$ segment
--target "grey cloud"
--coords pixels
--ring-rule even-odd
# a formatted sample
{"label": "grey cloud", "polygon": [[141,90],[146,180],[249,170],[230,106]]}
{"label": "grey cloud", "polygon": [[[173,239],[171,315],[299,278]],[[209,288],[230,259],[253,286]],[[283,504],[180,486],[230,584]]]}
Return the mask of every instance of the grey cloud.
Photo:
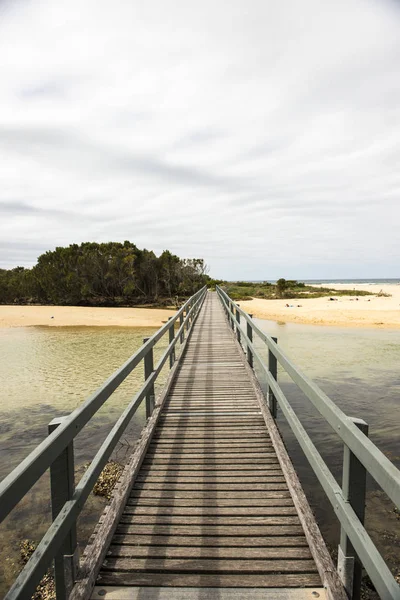
{"label": "grey cloud", "polygon": [[239,179],[220,176],[208,170],[189,167],[152,155],[139,154],[129,151],[124,152],[120,149],[93,142],[78,135],[73,135],[62,130],[55,130],[40,128],[21,129],[5,127],[0,125],[0,142],[6,150],[10,148],[21,154],[29,154],[33,151],[42,154],[51,150],[51,160],[58,159],[62,161],[65,169],[70,169],[71,165],[65,159],[66,152],[76,157],[72,167],[83,169],[89,164],[96,169],[109,168],[151,177],[157,177],[167,182],[172,182],[187,186],[224,187],[230,189],[234,186],[242,185]]}
{"label": "grey cloud", "polygon": [[63,86],[56,82],[49,81],[38,84],[26,87],[20,90],[19,94],[22,99],[35,99],[49,97],[63,97],[65,94],[65,90]]}
{"label": "grey cloud", "polygon": [[[183,256],[203,255],[219,276],[264,278],[267,265],[276,265],[279,277],[294,269],[323,277],[324,264],[334,264],[348,270],[348,254],[352,253],[354,264],[394,264],[400,257],[398,234],[400,179],[398,175],[400,124],[398,69],[400,57],[400,14],[389,1],[340,0],[323,7],[318,0],[290,1],[285,5],[254,0],[251,12],[244,0],[184,4],[179,9],[158,0],[150,8],[145,4],[137,20],[134,5],[121,2],[115,11],[104,0],[72,1],[72,6],[46,0],[40,3],[9,3],[0,24],[0,167],[1,171],[0,232],[5,248],[0,248],[2,264],[32,263],[38,250],[85,240],[131,239],[140,245],[160,251],[167,247]],[[79,25],[66,17],[77,10]]]}

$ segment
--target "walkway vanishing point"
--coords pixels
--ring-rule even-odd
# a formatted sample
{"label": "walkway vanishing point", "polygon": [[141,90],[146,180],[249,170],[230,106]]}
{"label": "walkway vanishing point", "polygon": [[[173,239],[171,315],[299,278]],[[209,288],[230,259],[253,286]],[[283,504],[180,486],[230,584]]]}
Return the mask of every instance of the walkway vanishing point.
{"label": "walkway vanishing point", "polygon": [[[216,294],[201,290],[77,411],[50,426],[51,435],[0,485],[0,495],[6,515],[51,463],[53,524],[5,598],[28,600],[48,563],[54,558],[58,600],[195,600],[298,600],[359,598],[362,562],[383,599],[400,599],[400,589],[363,526],[365,499],[365,477],[367,469],[395,503],[400,503],[400,473],[368,439],[365,422],[347,417],[285,357],[283,353],[219,287]],[[78,567],[76,519],[101,470],[130,420],[145,397],[148,419],[135,450],[88,545]],[[144,361],[145,383],[112,430],[79,484],[74,488],[72,439],[140,361]],[[279,404],[334,508],[341,527],[338,568],[334,566],[274,421]],[[339,435],[345,440],[342,489],[335,481],[277,384],[277,360],[332,426],[339,421]],[[251,367],[255,361],[264,364],[252,339],[256,333],[269,347],[269,367],[264,367],[268,389],[265,397]],[[172,370],[162,392],[154,404],[154,382],[168,358]],[[154,368],[152,348],[167,331],[170,345]],[[177,342],[181,344],[180,356],[175,360]],[[246,329],[241,328],[241,318],[246,320]]]}

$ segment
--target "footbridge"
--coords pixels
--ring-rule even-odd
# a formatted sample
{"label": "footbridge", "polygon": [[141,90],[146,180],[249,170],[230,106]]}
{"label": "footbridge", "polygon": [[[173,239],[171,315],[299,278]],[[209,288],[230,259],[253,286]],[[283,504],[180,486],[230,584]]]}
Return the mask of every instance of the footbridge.
{"label": "footbridge", "polygon": [[[215,292],[200,290],[85,402],[71,414],[50,424],[48,437],[0,484],[0,519],[4,519],[44,473],[50,469],[53,522],[5,598],[29,600],[49,567],[53,567],[57,600],[189,600],[193,599],[228,600],[298,600],[359,598],[363,568],[367,572],[382,599],[400,599],[400,588],[364,527],[366,473],[370,474],[400,509],[400,472],[369,439],[367,423],[345,415],[324,393],[293,364],[276,343],[219,287]],[[139,407],[145,403],[147,422],[106,507],[81,557],[77,542],[77,520],[88,497],[117,444]],[[75,486],[73,443],[77,435],[131,372],[137,367],[144,369],[144,383],[119,418],[81,479]],[[341,530],[337,564],[333,563],[276,424],[277,409],[284,414],[334,510]],[[277,375],[279,364],[343,441],[343,485],[337,483],[279,385]],[[165,365],[171,368],[161,393],[155,397],[155,383]],[[166,335],[169,343],[155,366],[154,347]],[[255,365],[263,380],[263,389],[255,375]],[[259,352],[262,343],[269,353]]]}

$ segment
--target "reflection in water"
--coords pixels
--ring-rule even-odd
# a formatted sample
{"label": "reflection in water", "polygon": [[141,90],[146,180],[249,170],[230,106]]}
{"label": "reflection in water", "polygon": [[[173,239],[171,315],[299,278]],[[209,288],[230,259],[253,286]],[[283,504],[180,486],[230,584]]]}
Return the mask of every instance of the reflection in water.
{"label": "reflection in water", "polygon": [[[155,333],[153,328],[53,328],[26,328],[0,329],[0,379],[2,383],[0,402],[0,479],[10,472],[47,434],[47,425],[54,417],[69,413],[85,399],[142,344],[142,338]],[[347,414],[365,419],[369,423],[371,439],[400,467],[400,380],[398,369],[400,354],[400,335],[398,331],[357,330],[288,324],[284,325],[269,321],[256,320],[257,324],[271,335],[276,335],[283,349]],[[15,576],[18,541],[26,537],[39,539],[50,523],[49,482],[46,474],[0,528],[3,541],[0,557],[0,598]],[[92,458],[115,421],[143,381],[143,370],[141,366],[132,373],[76,439],[75,446],[78,480],[84,471],[84,464]],[[338,438],[323,421],[307,400],[283,373],[278,375],[283,389],[325,460],[337,478],[341,474],[342,448]],[[375,542],[394,568],[400,545],[400,523],[384,495],[369,481],[367,526]],[[337,546],[338,527],[324,494],[302,455],[283,417],[279,415],[278,424],[326,539],[330,545]],[[85,543],[104,504],[103,499],[91,497],[79,521],[81,546]],[[144,423],[143,409],[137,415],[118,449],[120,460],[134,443]],[[168,342],[165,338],[154,355],[156,361]]]}

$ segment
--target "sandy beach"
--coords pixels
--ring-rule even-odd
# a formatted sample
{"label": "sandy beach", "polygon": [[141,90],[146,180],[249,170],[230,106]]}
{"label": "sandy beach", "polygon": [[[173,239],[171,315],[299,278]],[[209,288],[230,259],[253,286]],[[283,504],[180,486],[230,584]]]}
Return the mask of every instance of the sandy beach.
{"label": "sandy beach", "polygon": [[0,327],[53,326],[110,326],[133,327],[158,327],[177,311],[166,309],[138,308],[119,308],[51,306],[0,305]]}
{"label": "sandy beach", "polygon": [[[373,293],[373,296],[361,296],[356,300],[357,296],[338,296],[336,301],[330,301],[328,297],[312,299],[294,299],[272,300],[254,299],[250,301],[239,301],[240,306],[248,313],[252,313],[255,317],[285,322],[346,327],[395,328],[400,328],[400,285],[394,285],[366,284],[362,285],[350,284],[329,284],[329,287],[339,290],[348,289],[365,290]],[[392,296],[389,297],[378,297],[380,290]]]}

